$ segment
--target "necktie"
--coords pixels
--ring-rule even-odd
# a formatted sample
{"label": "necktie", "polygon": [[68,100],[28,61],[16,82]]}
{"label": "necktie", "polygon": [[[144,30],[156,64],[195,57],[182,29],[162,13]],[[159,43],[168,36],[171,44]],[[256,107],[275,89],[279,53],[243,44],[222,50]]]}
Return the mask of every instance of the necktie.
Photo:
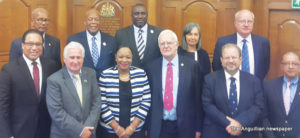
{"label": "necktie", "polygon": [[292,84],[288,81],[286,86],[286,90],[284,94],[284,104],[286,112],[286,115],[288,115],[290,108],[290,84]]}
{"label": "necktie", "polygon": [[96,37],[92,37],[92,57],[95,68],[96,67],[98,62],[99,55],[98,48],[96,42]]}
{"label": "necktie", "polygon": [[242,56],[242,71],[249,72],[250,72],[249,61],[249,56],[247,44],[246,42],[248,41],[245,39],[241,40],[243,41]]}
{"label": "necktie", "polygon": [[231,82],[230,85],[230,94],[229,99],[230,105],[229,103],[230,108],[231,116],[234,117],[236,116],[237,110],[237,93],[236,88],[235,79],[234,77],[230,77]]}
{"label": "necktie", "polygon": [[168,65],[166,77],[165,87],[164,102],[164,108],[168,111],[170,111],[173,107],[173,92],[172,94],[173,90],[173,76],[172,63],[170,62],[169,61]]}
{"label": "necktie", "polygon": [[140,58],[142,60],[144,55],[145,47],[145,43],[142,35],[143,31],[144,30],[140,29],[138,31],[138,40],[137,47]]}
{"label": "necktie", "polygon": [[76,79],[76,88],[78,96],[80,100],[81,106],[82,104],[82,87],[81,80],[79,74],[74,74],[74,76]]}
{"label": "necktie", "polygon": [[37,62],[33,61],[32,63],[33,67],[33,79],[34,83],[37,96],[39,96],[39,81],[40,79],[39,74],[39,70],[37,66]]}

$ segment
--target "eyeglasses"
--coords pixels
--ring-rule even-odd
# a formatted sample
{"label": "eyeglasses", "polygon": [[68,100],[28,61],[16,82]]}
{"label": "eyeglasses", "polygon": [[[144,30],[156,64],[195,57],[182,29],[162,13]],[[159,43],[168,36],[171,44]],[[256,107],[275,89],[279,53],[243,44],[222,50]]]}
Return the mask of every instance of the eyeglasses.
{"label": "eyeglasses", "polygon": [[238,20],[237,22],[240,24],[244,25],[245,24],[251,25],[255,22],[252,20]]}
{"label": "eyeglasses", "polygon": [[43,22],[47,23],[51,20],[47,18],[39,18],[34,20],[39,23],[43,23]]}
{"label": "eyeglasses", "polygon": [[175,41],[169,41],[165,42],[159,42],[160,47],[161,46],[169,45],[173,45],[177,42]]}
{"label": "eyeglasses", "polygon": [[300,64],[300,63],[292,62],[282,62],[281,64],[285,66],[299,66]]}
{"label": "eyeglasses", "polygon": [[30,42],[24,42],[24,44],[30,47],[36,46],[39,47],[43,45],[42,43],[38,43]]}
{"label": "eyeglasses", "polygon": [[231,60],[236,60],[240,57],[231,56],[233,57],[222,57],[222,59],[228,60],[233,59]]}

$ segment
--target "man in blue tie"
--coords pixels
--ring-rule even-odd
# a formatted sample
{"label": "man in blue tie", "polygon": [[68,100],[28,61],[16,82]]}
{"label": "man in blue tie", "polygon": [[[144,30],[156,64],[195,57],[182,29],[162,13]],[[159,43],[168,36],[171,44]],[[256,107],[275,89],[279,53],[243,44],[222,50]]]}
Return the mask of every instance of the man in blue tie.
{"label": "man in blue tie", "polygon": [[252,33],[254,22],[254,15],[251,11],[247,10],[241,10],[237,12],[236,11],[235,16],[234,25],[236,29],[237,33],[222,37],[217,40],[215,47],[213,59],[212,64],[213,70],[216,71],[222,69],[221,60],[220,62],[221,52],[222,46],[228,43],[232,43],[237,45],[242,51],[242,61],[240,69],[243,71],[248,72],[256,76],[262,81],[267,74],[269,69],[270,61],[270,44],[268,39],[264,37],[253,34]]}
{"label": "man in blue tie", "polygon": [[72,41],[78,42],[82,44],[85,50],[85,56],[83,66],[89,67],[95,70],[97,75],[97,80],[99,77],[101,72],[106,69],[114,65],[114,56],[116,49],[116,43],[114,38],[108,34],[104,33],[100,31],[100,12],[94,9],[89,9],[86,13],[84,24],[86,28],[87,29],[83,31],[70,36],[69,35],[68,42],[68,43]]}
{"label": "man in blue tie", "polygon": [[264,81],[264,92],[266,104],[266,118],[264,121],[264,127],[276,128],[280,127],[288,129],[285,131],[276,131],[266,130],[264,134],[264,138],[280,138],[284,137],[291,138],[300,138],[300,125],[299,127],[300,121],[299,117],[300,115],[300,88],[299,90],[300,83],[299,79],[300,65],[300,61],[299,57],[296,53],[292,52],[288,52],[283,55],[281,62],[280,67],[284,75],[274,79]]}
{"label": "man in blue tie", "polygon": [[257,127],[264,107],[263,96],[260,80],[256,77],[248,73],[239,70],[240,66],[242,62],[241,51],[237,45],[233,44],[227,44],[222,47],[222,55],[220,59],[222,63],[223,69],[213,72],[205,76],[203,87],[203,91],[202,100],[204,112],[205,113],[204,117],[202,137],[205,138],[227,138],[235,136],[239,136],[239,138],[258,138],[259,136],[257,131],[250,131],[252,132],[245,131],[241,128],[252,128]]}

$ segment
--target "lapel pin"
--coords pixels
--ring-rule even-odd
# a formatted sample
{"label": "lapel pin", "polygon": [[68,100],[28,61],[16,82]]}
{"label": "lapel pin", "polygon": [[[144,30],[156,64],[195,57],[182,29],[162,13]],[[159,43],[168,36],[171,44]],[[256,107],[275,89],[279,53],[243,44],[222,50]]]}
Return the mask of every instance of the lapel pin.
{"label": "lapel pin", "polygon": [[151,28],[150,33],[153,34],[154,32],[153,28],[152,30]]}
{"label": "lapel pin", "polygon": [[51,46],[51,43],[49,43],[49,46]]}
{"label": "lapel pin", "polygon": [[106,46],[106,42],[103,42],[103,46]]}
{"label": "lapel pin", "polygon": [[182,68],[184,65],[182,62],[181,64]]}
{"label": "lapel pin", "polygon": [[87,83],[87,80],[84,80],[84,83]]}
{"label": "lapel pin", "polygon": [[300,96],[300,91],[299,94]]}

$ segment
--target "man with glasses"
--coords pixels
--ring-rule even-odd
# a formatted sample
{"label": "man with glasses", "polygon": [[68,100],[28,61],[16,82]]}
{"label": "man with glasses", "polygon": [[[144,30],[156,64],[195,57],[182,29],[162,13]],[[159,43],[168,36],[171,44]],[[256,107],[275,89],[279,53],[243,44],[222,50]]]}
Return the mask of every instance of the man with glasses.
{"label": "man with glasses", "polygon": [[268,72],[270,63],[270,46],[269,41],[267,38],[253,34],[252,33],[254,21],[254,15],[251,11],[247,10],[241,10],[237,12],[236,11],[235,16],[234,25],[236,29],[237,33],[232,34],[224,37],[218,38],[217,42],[215,46],[213,59],[212,64],[213,70],[216,71],[222,69],[221,60],[220,62],[221,52],[222,46],[229,43],[237,44],[242,51],[242,63],[240,69],[243,71],[248,72],[256,76],[262,80],[264,79]]}
{"label": "man with glasses", "polygon": [[100,30],[100,12],[95,9],[91,9],[86,12],[85,17],[84,23],[86,30],[83,31],[72,35],[68,37],[68,43],[72,41],[78,42],[82,44],[85,50],[85,56],[83,66],[89,67],[95,70],[97,75],[97,80],[99,77],[101,72],[106,69],[114,65],[114,57],[116,50],[116,43],[114,38],[110,35],[105,33]]}
{"label": "man with glasses", "polygon": [[9,62],[8,64],[4,65],[0,74],[0,138],[7,138],[12,137],[17,138],[49,138],[51,121],[46,105],[46,78],[59,69],[59,65],[52,60],[41,57],[43,49],[43,43],[42,34],[37,30],[27,30],[22,37],[22,48],[23,52],[22,56],[13,61]]}
{"label": "man with glasses", "polygon": [[[240,70],[240,66],[242,61],[241,52],[240,48],[234,44],[227,44],[223,46],[221,51],[222,55],[220,59],[223,67],[223,69],[213,72],[205,76],[203,87],[203,91],[202,100],[204,112],[203,131],[202,138],[229,138],[233,137],[246,138],[259,138],[258,131],[251,131],[251,129],[257,127],[264,108],[263,94],[261,85],[261,81],[256,77],[250,74]],[[250,131],[246,131],[248,127]]]}
{"label": "man with glasses", "polygon": [[299,89],[300,83],[299,79],[300,65],[300,61],[299,57],[296,53],[292,52],[286,52],[282,57],[281,61],[280,68],[283,73],[283,76],[273,79],[264,81],[264,92],[266,104],[266,111],[265,109],[266,118],[264,121],[265,128],[269,127],[270,128],[277,128],[279,127],[287,129],[282,131],[276,130],[266,130],[264,134],[264,138],[277,138],[281,137],[294,138],[300,138],[300,125],[299,127],[300,121],[299,117],[300,115],[300,87]]}
{"label": "man with glasses", "polygon": [[[42,43],[43,48],[42,55],[40,56],[51,59],[58,63],[60,66],[61,67],[60,45],[60,40],[57,38],[52,36],[45,33],[48,29],[49,21],[48,14],[47,10],[46,10],[42,8],[37,8],[32,11],[31,27],[41,32],[43,37],[43,45]],[[21,43],[22,43],[21,38],[19,38],[12,41],[10,51],[9,57],[9,60],[10,62],[15,60],[19,58],[18,57],[22,56],[23,50],[22,52]]]}
{"label": "man with glasses", "polygon": [[178,42],[176,34],[170,30],[165,30],[160,33],[158,39],[159,47],[162,57],[155,59],[148,67],[148,72],[152,95],[150,118],[149,129],[148,133],[150,138],[199,138],[201,134],[202,118],[201,94],[202,78],[199,64],[195,61],[177,54]]}

